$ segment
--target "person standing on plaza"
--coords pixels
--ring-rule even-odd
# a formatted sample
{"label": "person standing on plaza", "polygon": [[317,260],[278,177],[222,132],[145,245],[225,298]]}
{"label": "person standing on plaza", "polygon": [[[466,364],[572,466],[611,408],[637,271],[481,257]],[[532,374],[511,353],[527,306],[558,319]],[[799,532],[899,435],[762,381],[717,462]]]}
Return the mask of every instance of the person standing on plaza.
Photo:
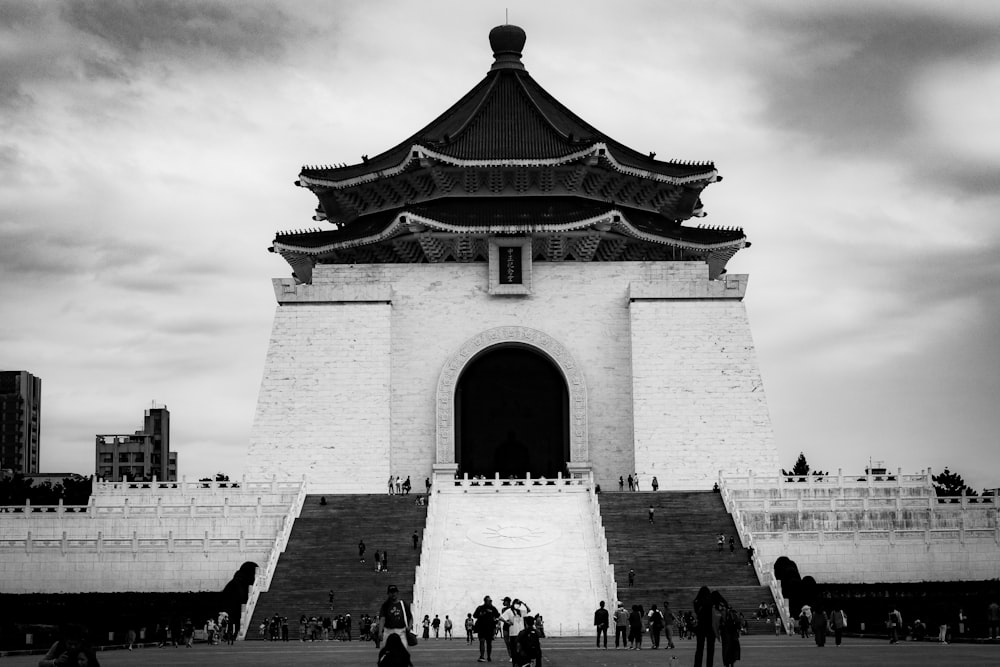
{"label": "person standing on plaza", "polygon": [[603,634],[603,648],[607,650],[607,633],[609,625],[609,613],[605,606],[605,601],[601,600],[599,604],[599,608],[595,611],[594,618],[594,624],[597,630],[596,641],[597,648],[601,648],[601,639]]}
{"label": "person standing on plaza", "polygon": [[624,491],[624,480],[622,476],[620,476],[619,479],[619,491],[622,492]]}
{"label": "person standing on plaza", "polygon": [[507,606],[509,598],[504,599],[505,610],[501,612],[502,631],[505,643],[507,646],[510,657],[514,658],[514,640],[524,627],[523,618],[525,613],[530,613],[530,607],[525,603],[519,599],[515,599]]}
{"label": "person standing on plaza", "polygon": [[619,601],[613,617],[615,622],[615,647],[619,649],[619,637],[621,640],[621,646],[627,648],[628,644],[627,635],[628,621],[629,615],[622,602]]}
{"label": "person standing on plaza", "polygon": [[628,489],[630,492],[634,491],[634,484],[632,475],[630,474],[627,479]]}
{"label": "person standing on plaza", "polygon": [[413,667],[409,653],[404,642],[398,635],[393,633],[388,636],[384,645],[379,652],[377,662],[378,667]]}
{"label": "person standing on plaza", "polygon": [[664,619],[663,615],[658,609],[656,604],[654,603],[647,615],[647,625],[650,637],[650,641],[653,649],[658,649],[660,644],[660,635],[664,627]]}
{"label": "person standing on plaza", "polygon": [[634,489],[636,492],[640,491],[639,476],[640,475],[636,472],[634,475]]}
{"label": "person standing on plaza", "polygon": [[390,474],[388,481],[388,495],[394,495],[394,477]]}
{"label": "person standing on plaza", "polygon": [[513,638],[514,648],[512,654],[512,661],[515,667],[542,667],[542,656],[540,642],[542,634],[535,627],[535,619],[530,616],[525,616],[523,622],[525,627]]}
{"label": "person standing on plaza", "polygon": [[473,614],[475,622],[475,629],[479,639],[479,645],[480,655],[477,662],[491,661],[493,639],[496,631],[500,613],[492,603],[491,597],[487,595],[484,599],[483,604],[477,607]]}
{"label": "person standing on plaza", "polygon": [[826,638],[829,620],[825,612],[822,608],[818,608],[813,611],[813,615],[811,621],[811,625],[815,642],[818,647],[825,647]]}
{"label": "person standing on plaza", "polygon": [[643,615],[641,605],[633,605],[628,618],[629,646],[629,650],[641,650],[642,646],[643,620]]}
{"label": "person standing on plaza", "polygon": [[444,622],[444,631],[446,639],[453,639],[453,623],[449,615],[446,615]]}
{"label": "person standing on plaza", "polygon": [[377,641],[380,645],[388,634],[396,634],[403,642],[404,647],[406,644],[406,630],[412,630],[412,617],[407,609],[408,605],[399,598],[399,591],[397,585],[388,585],[387,590],[387,598],[380,607],[378,621]]}
{"label": "person standing on plaza", "polygon": [[663,628],[668,650],[676,648],[672,638],[673,628],[678,621],[677,617],[670,608],[668,601],[664,601],[663,613],[664,624]]}
{"label": "person standing on plaza", "polygon": [[657,479],[655,475],[652,479],[651,483],[652,489],[654,492],[658,491],[659,484]]}
{"label": "person standing on plaza", "polygon": [[702,586],[693,601],[693,609],[696,621],[695,630],[696,645],[694,667],[702,667],[702,660],[704,656],[706,667],[713,667],[716,636],[713,626],[713,607],[712,594],[708,586]]}
{"label": "person standing on plaza", "polygon": [[433,630],[435,640],[440,638],[441,621],[438,614],[437,613],[431,623],[431,626]]}
{"label": "person standing on plaza", "polygon": [[471,644],[473,640],[473,633],[475,625],[475,621],[473,618],[471,613],[468,613],[464,623],[466,634],[467,644]]}
{"label": "person standing on plaza", "polygon": [[833,628],[835,643],[836,646],[841,646],[843,633],[847,626],[847,619],[846,615],[842,609],[838,608],[833,611],[831,615],[831,623]]}
{"label": "person standing on plaza", "polygon": [[719,641],[721,656],[724,667],[733,667],[741,657],[740,635],[742,630],[742,620],[740,614],[728,604],[719,591],[712,591],[714,631]]}
{"label": "person standing on plaza", "polygon": [[899,638],[899,631],[902,626],[902,618],[900,613],[895,606],[892,606],[888,615],[887,624],[889,632],[889,643],[894,644],[898,642]]}

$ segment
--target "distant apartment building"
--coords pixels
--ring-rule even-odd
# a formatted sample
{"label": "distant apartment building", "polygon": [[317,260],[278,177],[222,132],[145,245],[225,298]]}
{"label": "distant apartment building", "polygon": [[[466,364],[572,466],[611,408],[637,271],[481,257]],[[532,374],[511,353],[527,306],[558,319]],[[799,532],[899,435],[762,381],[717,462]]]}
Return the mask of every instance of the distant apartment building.
{"label": "distant apartment building", "polygon": [[148,481],[154,479],[174,482],[177,478],[177,454],[170,451],[170,414],[166,406],[149,408],[145,412],[143,429],[131,434],[96,434],[96,460],[95,471],[97,476],[106,480],[117,481],[123,480]]}
{"label": "distant apartment building", "polygon": [[38,472],[40,455],[40,427],[41,379],[26,371],[0,371],[0,470],[10,470],[14,474],[30,475]]}

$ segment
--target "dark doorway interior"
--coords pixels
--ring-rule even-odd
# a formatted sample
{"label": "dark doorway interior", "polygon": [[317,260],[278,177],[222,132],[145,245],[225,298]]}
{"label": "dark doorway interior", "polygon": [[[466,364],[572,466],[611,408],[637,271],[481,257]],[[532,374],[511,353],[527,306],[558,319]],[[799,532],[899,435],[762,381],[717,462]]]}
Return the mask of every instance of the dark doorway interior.
{"label": "dark doorway interior", "polygon": [[565,469],[569,454],[568,397],[566,385],[560,370],[546,357],[525,347],[505,346],[486,351],[467,366],[458,383],[456,393],[456,457],[462,474],[492,476],[497,472],[503,477],[527,475],[553,477]]}

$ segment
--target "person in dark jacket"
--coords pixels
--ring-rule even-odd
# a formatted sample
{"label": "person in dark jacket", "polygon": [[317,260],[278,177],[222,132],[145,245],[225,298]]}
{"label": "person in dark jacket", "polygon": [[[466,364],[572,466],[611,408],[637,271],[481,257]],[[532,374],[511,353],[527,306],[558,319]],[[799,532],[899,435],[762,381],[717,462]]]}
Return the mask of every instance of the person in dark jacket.
{"label": "person in dark jacket", "polygon": [[643,611],[641,605],[633,605],[629,617],[629,639],[630,643],[629,650],[641,650],[642,646],[642,639],[643,627],[642,623],[643,617]]}
{"label": "person in dark jacket", "polygon": [[601,601],[599,609],[595,611],[594,620],[594,624],[597,629],[597,647],[601,648],[601,639],[603,634],[603,648],[607,650],[607,633],[609,625],[609,613],[605,606],[605,601]]}
{"label": "person in dark jacket", "polygon": [[716,635],[713,626],[713,607],[711,591],[707,586],[702,586],[693,601],[693,608],[696,621],[695,631],[696,645],[694,667],[701,667],[704,655],[706,667],[713,667]]}
{"label": "person in dark jacket", "polygon": [[739,639],[742,628],[742,621],[738,612],[730,607],[719,591],[712,591],[713,611],[713,630],[718,638],[724,667],[732,667],[741,658],[741,648]]}
{"label": "person in dark jacket", "polygon": [[820,608],[814,608],[811,622],[811,626],[814,636],[815,642],[818,647],[823,647],[825,644],[829,620],[825,612]]}

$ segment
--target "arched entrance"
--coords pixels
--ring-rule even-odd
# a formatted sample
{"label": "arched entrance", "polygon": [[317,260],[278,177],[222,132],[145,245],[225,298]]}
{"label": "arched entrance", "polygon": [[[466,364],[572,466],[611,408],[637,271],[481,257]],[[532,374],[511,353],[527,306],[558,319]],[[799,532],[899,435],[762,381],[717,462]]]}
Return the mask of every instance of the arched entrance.
{"label": "arched entrance", "polygon": [[568,468],[572,474],[586,474],[590,469],[588,440],[586,384],[579,365],[564,345],[542,331],[520,326],[503,326],[482,331],[463,343],[445,363],[438,381],[436,397],[436,460],[433,467],[436,476],[448,478],[458,470],[458,437],[456,398],[459,380],[467,367],[484,353],[494,348],[515,347],[526,349],[547,360],[558,370],[568,393],[568,426],[569,452]]}
{"label": "arched entrance", "polygon": [[455,394],[456,420],[456,462],[463,474],[508,477],[542,476],[554,477],[565,470],[570,457],[569,444],[569,412],[567,387],[560,371],[547,357],[525,346],[507,344],[487,349],[469,363],[460,375]]}

